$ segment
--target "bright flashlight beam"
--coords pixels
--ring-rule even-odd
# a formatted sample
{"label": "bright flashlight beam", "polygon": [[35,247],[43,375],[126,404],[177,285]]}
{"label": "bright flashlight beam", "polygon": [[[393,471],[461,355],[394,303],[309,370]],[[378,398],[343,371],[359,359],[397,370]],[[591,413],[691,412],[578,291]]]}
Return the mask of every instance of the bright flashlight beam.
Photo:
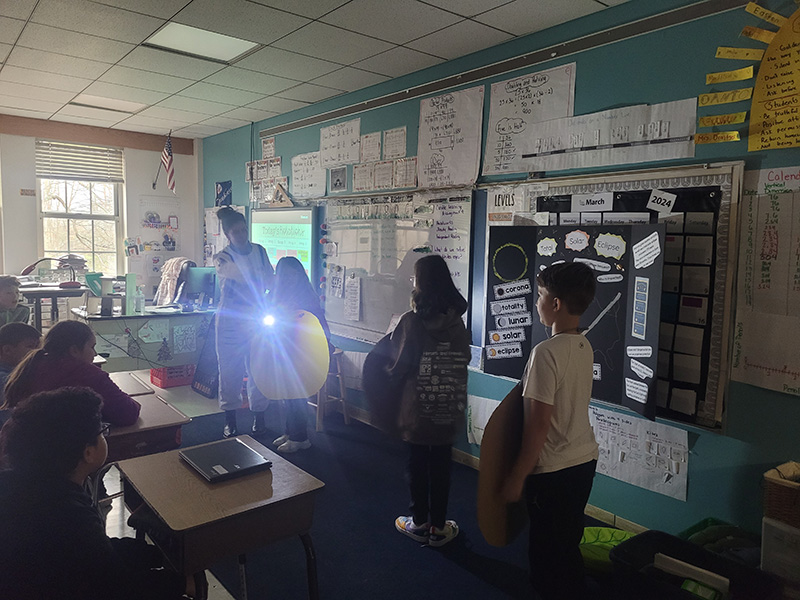
{"label": "bright flashlight beam", "polygon": [[275,320],[274,316],[270,315],[266,315],[263,319],[263,324],[267,326],[271,326],[275,324]]}

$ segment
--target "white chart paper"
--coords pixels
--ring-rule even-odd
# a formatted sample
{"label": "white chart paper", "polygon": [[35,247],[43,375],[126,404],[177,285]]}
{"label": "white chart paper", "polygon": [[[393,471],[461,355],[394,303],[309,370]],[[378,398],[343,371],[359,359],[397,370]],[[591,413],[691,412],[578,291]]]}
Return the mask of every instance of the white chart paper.
{"label": "white chart paper", "polygon": [[417,157],[410,157],[408,158],[402,158],[394,160],[394,174],[393,179],[395,188],[408,188],[417,187]]}
{"label": "white chart paper", "polygon": [[359,321],[361,310],[361,277],[348,276],[345,281],[345,292],[344,315],[345,319],[352,321]]}
{"label": "white chart paper", "polygon": [[326,179],[326,171],[320,164],[320,152],[313,152],[294,156],[292,160],[292,194],[298,198],[308,198],[321,197],[325,195]]}
{"label": "white chart paper", "polygon": [[407,140],[406,126],[383,131],[383,158],[387,160],[406,157],[406,138]]}
{"label": "white chart paper", "polygon": [[320,131],[320,163],[322,167],[327,168],[341,165],[358,163],[360,159],[360,119],[355,119],[323,128]]}
{"label": "white chart paper", "polygon": [[261,139],[262,151],[262,159],[269,159],[275,156],[275,137],[270,137]]}
{"label": "white chart paper", "polygon": [[394,165],[394,161],[380,161],[375,163],[374,164],[374,172],[373,176],[374,184],[374,188],[378,190],[386,189],[390,189],[394,187],[393,181]]}
{"label": "white chart paper", "polygon": [[382,131],[362,135],[360,145],[360,160],[362,163],[379,161],[381,158],[381,145]]}
{"label": "white chart paper", "polygon": [[353,190],[356,192],[368,191],[373,189],[374,163],[370,163],[366,164],[358,164],[353,166]]}

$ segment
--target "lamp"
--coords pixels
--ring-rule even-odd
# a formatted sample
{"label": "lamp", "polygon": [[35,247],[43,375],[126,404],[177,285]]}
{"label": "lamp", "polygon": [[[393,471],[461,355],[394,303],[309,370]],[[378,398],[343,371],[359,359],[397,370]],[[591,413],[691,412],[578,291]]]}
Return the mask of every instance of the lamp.
{"label": "lamp", "polygon": [[68,262],[65,259],[52,257],[44,257],[27,266],[21,271],[20,275],[27,275],[33,272],[33,271],[38,264],[45,261],[57,261],[60,267],[66,266],[70,269],[71,281],[61,282],[57,286],[63,289],[78,289],[82,287],[81,283],[77,281],[75,268]]}

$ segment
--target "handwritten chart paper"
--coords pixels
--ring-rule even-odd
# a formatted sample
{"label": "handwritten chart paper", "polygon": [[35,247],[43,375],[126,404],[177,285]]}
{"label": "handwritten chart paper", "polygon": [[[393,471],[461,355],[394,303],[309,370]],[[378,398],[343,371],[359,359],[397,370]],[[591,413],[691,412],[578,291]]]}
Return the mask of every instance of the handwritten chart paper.
{"label": "handwritten chart paper", "polygon": [[686,502],[688,475],[688,433],[684,430],[646,420],[622,413],[607,410],[591,405],[589,414],[590,420],[599,448],[597,473]]}
{"label": "handwritten chart paper", "polygon": [[527,171],[527,167],[522,159],[517,147],[517,141],[524,136],[532,123],[573,116],[575,81],[575,62],[551,69],[492,84],[490,102],[490,113],[483,171],[483,175]]}
{"label": "handwritten chart paper", "polygon": [[292,194],[298,198],[311,198],[320,197],[325,195],[326,180],[326,170],[320,166],[320,152],[313,152],[294,156],[292,159]]}
{"label": "handwritten chart paper", "polygon": [[418,182],[420,188],[433,188],[473,184],[477,178],[481,144],[483,85],[422,100],[420,104],[420,118],[418,152]]}
{"label": "handwritten chart paper", "polygon": [[388,160],[391,159],[402,158],[406,156],[406,143],[407,135],[405,126],[397,128],[383,131],[383,146],[384,159]]}
{"label": "handwritten chart paper", "polygon": [[261,139],[262,151],[262,159],[269,159],[275,157],[275,137],[270,137]]}
{"label": "handwritten chart paper", "polygon": [[352,321],[359,321],[361,312],[361,277],[350,276],[345,279],[345,291],[344,314],[345,319]]}
{"label": "handwritten chart paper", "polygon": [[320,132],[320,163],[322,167],[327,168],[341,165],[358,163],[360,159],[360,118],[322,128]]}

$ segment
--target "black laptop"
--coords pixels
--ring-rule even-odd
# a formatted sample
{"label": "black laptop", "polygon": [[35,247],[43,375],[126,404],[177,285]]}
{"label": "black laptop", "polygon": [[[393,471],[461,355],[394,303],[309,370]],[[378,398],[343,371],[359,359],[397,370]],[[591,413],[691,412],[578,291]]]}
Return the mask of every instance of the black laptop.
{"label": "black laptop", "polygon": [[179,452],[180,457],[197,471],[208,481],[214,483],[247,474],[267,469],[272,466],[272,462],[236,438],[201,446],[188,448]]}

